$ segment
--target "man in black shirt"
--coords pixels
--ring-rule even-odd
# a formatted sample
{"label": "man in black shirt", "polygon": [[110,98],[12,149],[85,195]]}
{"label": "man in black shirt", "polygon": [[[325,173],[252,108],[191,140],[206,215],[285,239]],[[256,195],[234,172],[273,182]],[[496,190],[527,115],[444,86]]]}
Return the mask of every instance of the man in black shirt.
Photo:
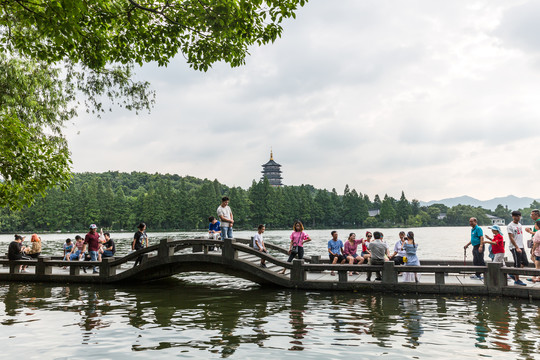
{"label": "man in black shirt", "polygon": [[[15,240],[11,242],[8,248],[8,259],[11,260],[30,260],[30,257],[29,257],[25,255],[24,254],[25,247],[22,246],[23,237],[19,235],[15,235]],[[26,272],[26,269],[25,271],[26,266],[21,266],[21,272]]]}
{"label": "man in black shirt", "polygon": [[107,232],[103,234],[106,241],[103,245],[104,249],[102,256],[104,258],[109,257],[113,257],[115,253],[116,250],[114,241],[110,238],[110,233]]}

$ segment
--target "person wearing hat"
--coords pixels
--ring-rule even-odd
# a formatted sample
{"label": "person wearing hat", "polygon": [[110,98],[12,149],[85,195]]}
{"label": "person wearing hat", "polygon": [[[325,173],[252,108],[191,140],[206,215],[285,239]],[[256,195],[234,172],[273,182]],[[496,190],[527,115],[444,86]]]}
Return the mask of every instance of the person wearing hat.
{"label": "person wearing hat", "polygon": [[[98,253],[101,243],[99,234],[97,232],[97,227],[94,223],[90,225],[90,230],[85,237],[83,249],[83,254],[86,250],[86,246],[88,245],[88,251],[92,262],[93,261],[98,261]],[[93,273],[96,274],[98,273],[96,265],[93,268]]]}
{"label": "person wearing hat", "polygon": [[493,258],[493,262],[497,262],[502,263],[502,266],[505,266],[504,259],[504,255],[505,251],[504,246],[504,241],[500,227],[497,225],[494,225],[487,228],[491,229],[494,236],[492,239],[489,235],[485,235],[486,240],[484,240],[484,243],[492,245],[492,252],[494,256]]}
{"label": "person wearing hat", "polygon": [[[512,211],[511,216],[512,214],[513,221],[507,225],[507,230],[509,237],[510,241],[509,248],[513,256],[514,260],[514,267],[519,268],[524,267],[529,265],[526,252],[525,254],[523,239],[523,231],[522,226],[519,222],[521,218],[521,211]],[[527,286],[519,279],[519,275],[510,275],[510,277],[514,279],[514,285]]]}

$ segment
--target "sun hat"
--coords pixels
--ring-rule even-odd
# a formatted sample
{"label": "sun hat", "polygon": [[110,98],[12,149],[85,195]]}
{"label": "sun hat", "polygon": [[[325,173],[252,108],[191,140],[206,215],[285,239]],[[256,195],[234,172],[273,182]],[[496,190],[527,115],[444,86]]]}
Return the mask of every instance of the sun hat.
{"label": "sun hat", "polygon": [[95,224],[91,224],[90,227],[90,229],[97,229],[97,226]]}
{"label": "sun hat", "polygon": [[490,229],[495,230],[499,232],[499,234],[502,234],[502,232],[499,226],[497,225],[492,225],[494,226],[489,226],[488,229]]}

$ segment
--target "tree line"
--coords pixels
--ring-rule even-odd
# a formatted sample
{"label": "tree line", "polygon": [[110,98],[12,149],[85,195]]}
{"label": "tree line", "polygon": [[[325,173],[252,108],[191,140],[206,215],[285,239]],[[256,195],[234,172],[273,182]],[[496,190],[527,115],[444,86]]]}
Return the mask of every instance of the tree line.
{"label": "tree line", "polygon": [[[466,205],[448,207],[443,204],[420,206],[419,200],[408,201],[403,191],[399,200],[387,195],[370,197],[346,186],[340,195],[336,190],[317,189],[310,185],[271,187],[267,180],[254,181],[247,190],[240,187],[229,187],[216,180],[200,179],[194,177],[165,174],[108,172],[104,173],[76,173],[66,190],[52,189],[44,196],[37,196],[33,205],[24,207],[20,210],[12,210],[6,207],[0,209],[0,232],[33,231],[82,231],[92,223],[109,230],[133,230],[139,222],[144,221],[152,231],[179,230],[199,230],[207,228],[209,216],[215,216],[222,196],[228,196],[235,219],[235,226],[240,229],[253,229],[259,224],[266,224],[270,229],[289,228],[295,220],[301,220],[310,228],[357,227],[369,228],[373,227],[466,226],[471,215],[476,217],[480,225],[491,225],[488,215],[501,216],[508,224],[511,210],[499,205],[495,211]],[[530,208],[522,209],[524,224],[530,223],[529,215],[531,208],[539,208],[540,204],[534,201]]]}

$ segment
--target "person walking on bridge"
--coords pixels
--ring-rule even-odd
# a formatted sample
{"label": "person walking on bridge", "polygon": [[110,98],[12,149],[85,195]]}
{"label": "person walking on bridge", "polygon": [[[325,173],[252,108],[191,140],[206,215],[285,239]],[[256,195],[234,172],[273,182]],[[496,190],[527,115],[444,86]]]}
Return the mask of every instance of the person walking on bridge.
{"label": "person walking on bridge", "polygon": [[[513,256],[514,262],[514,267],[519,268],[525,267],[529,265],[527,255],[524,248],[523,237],[523,231],[522,226],[519,222],[521,218],[521,211],[513,211],[511,213],[513,221],[507,225],[507,230],[509,237],[510,241],[509,248]],[[511,275],[510,277],[514,279],[514,285],[527,286],[519,279],[519,275]]]}
{"label": "person walking on bridge", "polygon": [[[469,245],[473,246],[472,254],[473,252],[473,266],[486,266],[484,259],[484,238],[482,229],[478,226],[476,217],[471,217],[469,220],[469,224],[471,227],[471,239],[464,247],[464,249],[467,249]],[[483,280],[480,272],[477,272],[475,275],[471,276],[471,279]]]}

